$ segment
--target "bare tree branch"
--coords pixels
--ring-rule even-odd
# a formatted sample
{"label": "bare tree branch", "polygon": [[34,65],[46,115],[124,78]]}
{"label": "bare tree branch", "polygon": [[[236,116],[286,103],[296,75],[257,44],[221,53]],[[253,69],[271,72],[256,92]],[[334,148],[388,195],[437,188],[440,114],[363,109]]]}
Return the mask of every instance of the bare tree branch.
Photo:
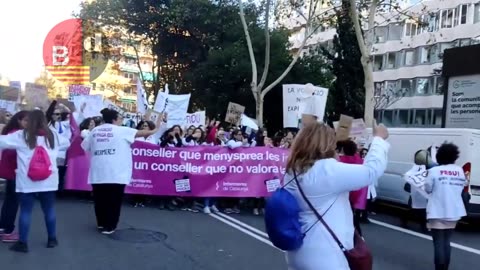
{"label": "bare tree branch", "polygon": [[[257,91],[258,74],[257,73],[257,66],[253,49],[251,38],[249,34],[248,27],[245,19],[245,15],[242,0],[238,0],[240,13],[239,11],[239,13],[242,25],[243,26],[246,38],[249,54],[251,62],[252,70],[252,80],[251,84],[252,88],[252,91],[256,90]],[[255,98],[256,101],[257,99],[257,93],[253,93]]]}
{"label": "bare tree branch", "polygon": [[266,4],[265,19],[265,30],[264,28],[266,44],[265,45],[265,57],[264,68],[262,76],[260,82],[258,86],[258,89],[262,89],[267,79],[270,62],[270,51],[271,47],[270,42],[269,19],[270,15],[270,10],[271,0],[267,0]]}

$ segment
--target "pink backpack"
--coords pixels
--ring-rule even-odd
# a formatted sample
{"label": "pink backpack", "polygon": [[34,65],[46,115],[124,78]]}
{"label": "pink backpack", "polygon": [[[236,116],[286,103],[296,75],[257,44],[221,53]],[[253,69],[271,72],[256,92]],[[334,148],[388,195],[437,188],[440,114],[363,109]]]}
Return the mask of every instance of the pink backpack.
{"label": "pink backpack", "polygon": [[31,160],[29,166],[27,174],[29,178],[33,181],[41,181],[45,180],[52,174],[51,165],[52,165],[47,151],[44,147],[40,146],[36,146]]}

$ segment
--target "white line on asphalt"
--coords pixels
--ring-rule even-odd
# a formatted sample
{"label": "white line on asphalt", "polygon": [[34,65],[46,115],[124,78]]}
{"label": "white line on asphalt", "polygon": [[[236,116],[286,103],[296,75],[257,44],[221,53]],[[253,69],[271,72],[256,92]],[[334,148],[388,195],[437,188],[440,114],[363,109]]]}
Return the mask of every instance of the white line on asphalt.
{"label": "white line on asphalt", "polygon": [[225,214],[218,212],[219,213],[214,213],[228,220],[253,232],[261,236],[262,236],[268,240],[269,239],[268,234],[262,231],[247,224],[239,220]]}
{"label": "white line on asphalt", "polygon": [[[230,216],[220,213],[216,214],[210,214],[210,216],[246,234],[251,236],[260,241],[274,248],[279,249],[274,246],[268,239],[268,235],[264,232],[249,225],[241,221]],[[393,225],[383,222],[372,219],[370,219],[371,223],[380,226],[400,232],[421,238],[427,240],[432,241],[432,237],[427,235],[406,229]],[[451,246],[457,249],[461,250],[478,255],[480,255],[480,250],[452,242]]]}
{"label": "white line on asphalt", "polygon": [[[432,241],[432,237],[427,235],[416,232],[396,226],[376,220],[370,219],[371,223],[388,228],[394,230],[408,234],[414,236],[428,240]],[[452,247],[468,252],[478,255],[480,255],[480,250],[469,247],[452,242],[451,245]]]}
{"label": "white line on asphalt", "polygon": [[[259,236],[245,229],[240,226],[233,223],[217,215],[213,214],[208,214],[212,217],[234,228],[256,239],[276,249],[277,249],[270,241]],[[242,223],[239,221],[238,221],[238,222]]]}

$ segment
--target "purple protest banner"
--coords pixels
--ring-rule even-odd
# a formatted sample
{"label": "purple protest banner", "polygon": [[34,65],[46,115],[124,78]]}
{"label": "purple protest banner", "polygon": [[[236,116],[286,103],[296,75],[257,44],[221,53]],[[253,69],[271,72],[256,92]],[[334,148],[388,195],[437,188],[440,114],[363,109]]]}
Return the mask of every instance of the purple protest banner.
{"label": "purple protest banner", "polygon": [[[132,153],[134,165],[132,180],[131,184],[127,187],[126,192],[133,194],[204,197],[266,197],[281,186],[281,180],[285,170],[285,165],[288,155],[288,150],[277,148],[256,147],[252,148],[238,148],[233,150],[223,147],[205,146],[178,148],[160,148],[159,146],[142,142],[135,142],[132,147]],[[89,172],[85,168],[85,156],[73,155],[68,168],[71,172],[67,174],[65,188],[73,190],[92,190],[87,181]],[[71,161],[73,166],[70,168]]]}

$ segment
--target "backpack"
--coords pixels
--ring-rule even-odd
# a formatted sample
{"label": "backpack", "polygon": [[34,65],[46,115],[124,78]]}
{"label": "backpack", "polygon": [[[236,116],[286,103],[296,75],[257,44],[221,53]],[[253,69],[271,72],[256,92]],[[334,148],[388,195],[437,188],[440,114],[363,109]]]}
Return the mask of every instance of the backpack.
{"label": "backpack", "polygon": [[27,175],[31,180],[36,182],[46,180],[52,174],[51,165],[52,165],[47,151],[43,146],[39,146],[37,145],[34,150],[33,155],[30,161],[28,169]]}
{"label": "backpack", "polygon": [[266,230],[270,240],[274,246],[284,251],[293,251],[298,249],[302,246],[305,235],[301,229],[302,226],[299,219],[300,207],[295,197],[283,186],[275,191],[270,198],[266,201],[264,218],[265,222]]}

